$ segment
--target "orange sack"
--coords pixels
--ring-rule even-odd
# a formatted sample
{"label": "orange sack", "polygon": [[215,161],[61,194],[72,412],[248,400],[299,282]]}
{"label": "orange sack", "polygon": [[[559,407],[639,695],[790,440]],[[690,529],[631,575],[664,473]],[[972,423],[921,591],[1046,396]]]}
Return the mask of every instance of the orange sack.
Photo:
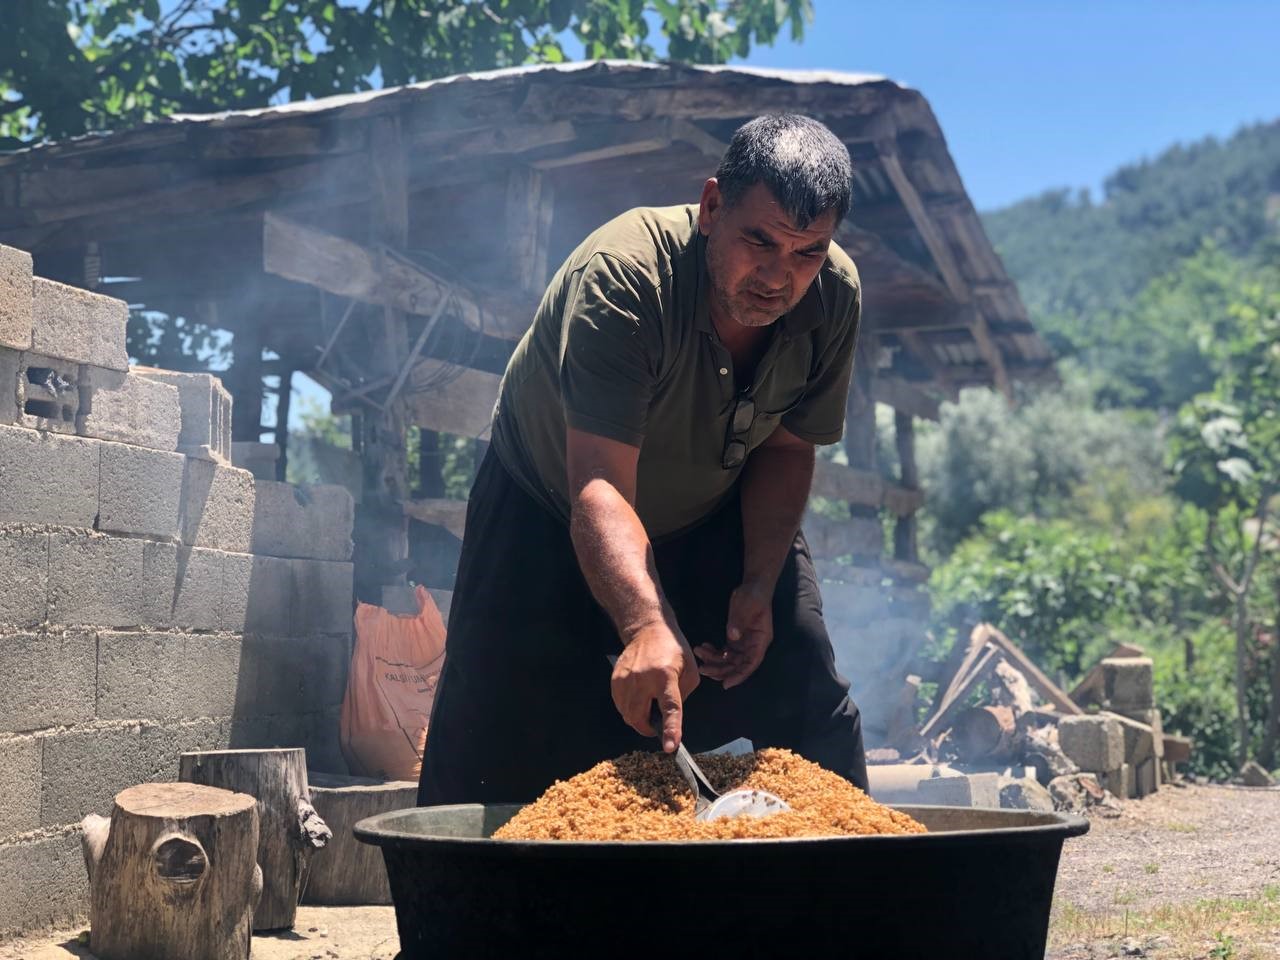
{"label": "orange sack", "polygon": [[358,603],[354,619],[356,640],[340,717],[340,746],[352,774],[394,780],[418,781],[431,709],[445,654],[446,630],[440,613],[426,588],[417,586],[415,591],[419,608],[417,616],[399,616],[372,604]]}

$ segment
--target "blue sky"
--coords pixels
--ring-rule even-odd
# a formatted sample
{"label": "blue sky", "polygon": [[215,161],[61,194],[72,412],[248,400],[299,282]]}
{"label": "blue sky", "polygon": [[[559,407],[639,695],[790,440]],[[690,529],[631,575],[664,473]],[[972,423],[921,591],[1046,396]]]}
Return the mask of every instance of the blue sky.
{"label": "blue sky", "polygon": [[934,109],[974,204],[981,210],[1001,206],[1052,187],[1097,187],[1116,166],[1152,156],[1173,142],[1228,135],[1243,124],[1280,117],[1280,0],[1162,0],[1051,0],[903,0],[877,3],[864,0],[814,0],[816,19],[800,45],[786,40],[753,51],[747,64],[783,68],[823,68],[880,73],[922,91]]}

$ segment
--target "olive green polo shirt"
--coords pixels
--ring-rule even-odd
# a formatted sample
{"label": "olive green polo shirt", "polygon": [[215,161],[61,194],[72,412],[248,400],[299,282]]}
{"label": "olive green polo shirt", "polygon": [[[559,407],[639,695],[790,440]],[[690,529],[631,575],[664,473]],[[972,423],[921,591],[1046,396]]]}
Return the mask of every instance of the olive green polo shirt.
{"label": "olive green polo shirt", "polygon": [[549,284],[532,325],[519,344],[504,374],[494,415],[492,448],[515,479],[545,506],[567,520],[566,425],[639,447],[636,512],[654,540],[687,529],[714,510],[731,491],[742,469],[723,466],[735,402],[741,395],[753,399],[756,415],[746,434],[735,434],[751,451],[767,438],[780,423],[794,435],[819,445],[840,440],[860,314],[860,287],[855,265],[834,242],[820,273],[795,309],[774,323],[771,339],[750,383],[735,383],[732,358],[714,331],[709,312],[710,285],[706,270],[705,239],[697,228],[697,205],[630,210],[596,230],[572,253]]}

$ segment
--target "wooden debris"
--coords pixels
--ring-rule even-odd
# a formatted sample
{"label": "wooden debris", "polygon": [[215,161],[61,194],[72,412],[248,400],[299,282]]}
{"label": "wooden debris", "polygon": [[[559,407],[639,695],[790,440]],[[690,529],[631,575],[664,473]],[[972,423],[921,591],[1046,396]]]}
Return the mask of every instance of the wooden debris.
{"label": "wooden debris", "polygon": [[964,762],[1006,761],[1012,758],[1015,744],[1015,718],[1013,709],[1007,706],[988,706],[965,709],[957,715],[951,730],[951,737],[958,759]]}
{"label": "wooden debris", "polygon": [[90,881],[90,950],[102,960],[245,960],[250,956],[251,920],[262,889],[262,875],[255,861],[260,824],[253,796],[189,783],[149,783],[129,788],[117,795],[110,819],[92,814],[84,819],[82,843]]}

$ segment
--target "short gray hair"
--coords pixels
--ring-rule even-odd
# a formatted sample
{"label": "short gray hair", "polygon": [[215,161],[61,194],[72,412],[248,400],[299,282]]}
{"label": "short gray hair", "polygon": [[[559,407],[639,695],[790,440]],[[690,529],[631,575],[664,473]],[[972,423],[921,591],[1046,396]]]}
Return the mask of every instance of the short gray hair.
{"label": "short gray hair", "polygon": [[722,194],[729,205],[736,204],[754,184],[763,183],[802,230],[828,210],[835,210],[837,225],[843,220],[851,205],[852,166],[847,147],[822,123],[809,117],[795,114],[763,115],[745,124],[735,132],[716,172],[716,177]]}

